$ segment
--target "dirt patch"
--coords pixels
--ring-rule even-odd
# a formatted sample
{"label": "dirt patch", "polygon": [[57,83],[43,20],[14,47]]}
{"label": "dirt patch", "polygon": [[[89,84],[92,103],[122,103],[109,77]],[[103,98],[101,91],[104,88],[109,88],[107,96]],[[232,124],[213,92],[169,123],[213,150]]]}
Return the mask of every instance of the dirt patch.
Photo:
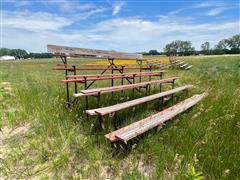
{"label": "dirt patch", "polygon": [[3,159],[8,155],[11,149],[9,145],[8,140],[15,137],[20,137],[25,134],[30,130],[30,125],[28,124],[26,124],[22,126],[19,126],[15,128],[4,127],[0,129],[0,158]]}

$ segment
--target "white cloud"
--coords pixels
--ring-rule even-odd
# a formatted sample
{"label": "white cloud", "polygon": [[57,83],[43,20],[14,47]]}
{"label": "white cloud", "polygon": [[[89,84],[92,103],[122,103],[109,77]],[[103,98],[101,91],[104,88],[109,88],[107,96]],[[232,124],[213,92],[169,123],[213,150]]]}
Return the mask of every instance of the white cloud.
{"label": "white cloud", "polygon": [[116,49],[134,51],[140,51],[150,49],[157,49],[162,50],[165,44],[169,42],[177,39],[184,40],[188,40],[192,41],[195,46],[199,49],[201,43],[207,40],[211,41],[212,43],[216,43],[219,39],[225,38],[237,33],[237,27],[239,26],[239,22],[206,23],[199,24],[188,21],[181,21],[181,22],[170,20],[170,18],[168,24],[166,18],[161,18],[156,21],[151,21],[138,18],[132,18],[124,19],[118,18],[120,19],[114,19],[98,23],[96,28],[92,30],[92,34],[93,33],[102,35],[98,38],[104,42],[107,46],[112,47]]}
{"label": "white cloud", "polygon": [[225,6],[225,3],[224,3],[220,1],[213,1],[209,0],[211,1],[205,1],[198,4],[192,7],[200,8],[211,7],[221,7]]}
{"label": "white cloud", "polygon": [[190,40],[197,49],[204,41],[208,41],[212,44],[216,43],[220,40],[231,36],[239,32],[239,21],[231,21],[216,23],[195,23],[193,18],[184,18],[173,16],[161,16],[156,20],[149,20],[138,17],[120,18],[115,18],[99,22],[84,29],[72,30],[64,31],[67,27],[79,20],[75,17],[63,17],[48,13],[36,12],[14,12],[4,11],[3,34],[3,43],[4,47],[13,48],[23,48],[30,51],[46,51],[46,44],[59,44],[86,48],[90,48],[127,51],[129,52],[142,51],[152,49],[157,49],[161,51],[165,44],[177,39],[184,40]]}
{"label": "white cloud", "polygon": [[38,32],[40,33],[43,31],[57,31],[64,27],[69,25],[73,23],[74,21],[64,17],[60,17],[56,15],[44,12],[37,12],[33,13],[28,11],[18,12],[3,11],[3,28],[7,28],[6,29],[10,28],[21,29],[34,32]]}
{"label": "white cloud", "polygon": [[3,2],[7,3],[11,3],[12,4],[16,7],[21,7],[31,5],[31,1],[27,0],[4,0]]}
{"label": "white cloud", "polygon": [[68,13],[79,12],[79,11],[83,12],[84,11],[88,11],[100,8],[96,5],[92,3],[84,3],[76,1],[64,0],[58,1],[60,0],[47,0],[49,1],[43,0],[39,0],[41,1],[36,1],[38,2],[45,5],[46,6],[51,6],[60,7],[58,8],[61,12]]}
{"label": "white cloud", "polygon": [[219,14],[220,14],[226,10],[232,9],[234,8],[238,8],[231,5],[230,5],[220,1],[205,1],[198,4],[174,10],[169,12],[168,15],[174,15],[178,14],[183,11],[197,9],[206,9],[213,8],[209,10],[205,13],[205,15],[210,16],[215,16]]}
{"label": "white cloud", "polygon": [[229,8],[219,7],[221,8],[215,8],[208,11],[207,14],[209,16],[215,16],[220,14],[226,10],[231,9]]}
{"label": "white cloud", "polygon": [[125,4],[125,2],[121,1],[119,2],[118,2],[113,5],[113,9],[112,14],[113,16],[118,14],[121,10],[122,8]]}

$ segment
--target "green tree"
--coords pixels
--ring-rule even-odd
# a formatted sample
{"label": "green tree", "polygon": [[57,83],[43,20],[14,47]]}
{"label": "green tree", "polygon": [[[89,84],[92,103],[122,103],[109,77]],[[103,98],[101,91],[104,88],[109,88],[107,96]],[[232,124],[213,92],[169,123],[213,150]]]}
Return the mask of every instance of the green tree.
{"label": "green tree", "polygon": [[210,43],[208,42],[206,42],[202,44],[201,47],[203,54],[208,55],[210,54]]}
{"label": "green tree", "polygon": [[1,48],[0,51],[0,56],[11,55],[11,50],[7,48]]}
{"label": "green tree", "polygon": [[192,43],[190,41],[186,41],[176,40],[178,41],[174,41],[170,43],[165,46],[164,50],[167,55],[175,54],[184,55],[189,55],[194,54],[194,47],[192,47]]}
{"label": "green tree", "polygon": [[150,50],[148,54],[151,55],[159,55],[160,53],[156,50]]}
{"label": "green tree", "polygon": [[229,48],[231,48],[231,53],[240,53],[240,34],[238,34],[233,36],[227,40],[227,45],[228,43]]}
{"label": "green tree", "polygon": [[25,50],[21,49],[12,49],[10,55],[14,56],[16,59],[24,59],[28,57],[28,54]]}
{"label": "green tree", "polygon": [[222,39],[224,40],[219,41],[217,45],[215,46],[214,50],[214,54],[224,54],[228,52],[228,42],[227,41],[229,40],[226,39]]}

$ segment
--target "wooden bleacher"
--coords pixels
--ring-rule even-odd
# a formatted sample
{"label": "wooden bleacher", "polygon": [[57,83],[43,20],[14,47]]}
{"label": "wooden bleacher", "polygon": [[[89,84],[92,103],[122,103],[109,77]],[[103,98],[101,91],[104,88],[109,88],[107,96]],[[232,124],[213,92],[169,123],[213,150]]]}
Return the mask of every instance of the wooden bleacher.
{"label": "wooden bleacher", "polygon": [[193,87],[192,85],[185,85],[187,86],[180,87],[170,90],[147,96],[133,100],[125,102],[111,106],[100,108],[89,110],[88,110],[85,112],[89,115],[99,115],[104,116],[104,115],[113,113],[127,108],[130,107],[142,104],[143,103],[151,101],[157,99],[174,94],[176,93],[187,89]]}
{"label": "wooden bleacher", "polygon": [[164,71],[152,71],[150,72],[139,72],[141,73],[136,72],[132,73],[116,74],[102,74],[98,75],[100,74],[82,75],[69,75],[65,77],[70,78],[77,78],[92,77],[105,77],[120,76],[124,76],[131,75],[129,76],[138,75],[144,75],[146,74],[154,76],[154,75],[157,76],[160,74],[160,76],[163,72],[164,74]]}
{"label": "wooden bleacher", "polygon": [[79,57],[92,57],[101,59],[106,58],[125,59],[141,59],[143,58],[142,54],[132,53],[121,52],[113,51],[100,50],[83,48],[72,47],[55,45],[47,45],[48,52],[56,56],[60,56]]}
{"label": "wooden bleacher", "polygon": [[[101,122],[104,115],[115,113],[124,109],[135,106],[158,99],[161,99],[161,103],[163,103],[163,97],[170,96],[174,99],[172,95],[188,89],[192,87],[192,85],[187,85],[175,88],[174,83],[178,77],[173,77],[163,78],[163,71],[152,71],[153,66],[157,65],[155,62],[146,66],[142,66],[143,59],[142,55],[134,53],[127,53],[112,51],[106,51],[90,49],[67,47],[64,46],[48,45],[48,51],[54,55],[60,57],[63,63],[64,64],[59,64],[53,69],[57,70],[61,70],[65,71],[65,80],[61,80],[66,84],[68,103],[69,101],[69,85],[73,82],[75,86],[73,96],[75,98],[85,97],[86,107],[86,114],[89,116],[98,116]],[[203,93],[203,94],[193,96],[173,106],[151,116],[105,135],[112,142],[120,140],[126,142],[143,133],[161,124],[188,109],[197,103],[208,94]],[[132,89],[134,94],[134,89],[138,90],[141,88],[145,88],[149,95],[128,101],[105,107],[100,107],[99,104],[101,94],[111,93],[119,91],[123,91]],[[98,65],[95,66],[79,64],[67,64],[67,56],[74,57],[78,57],[82,56],[92,58],[102,59],[107,58],[109,63],[106,67]],[[115,59],[135,59],[139,66],[135,67],[117,66],[114,62]],[[111,80],[111,86],[95,88],[90,89],[91,85],[96,81],[102,81],[104,80]],[[98,103],[98,107],[94,109],[88,109],[88,96],[97,97]],[[182,61],[173,59],[173,64],[185,69],[192,68]],[[159,93],[150,95],[150,85],[160,85]],[[81,74],[77,74],[77,72],[88,71],[95,71],[97,70],[101,70],[101,74],[89,74],[85,75]],[[172,89],[162,92],[162,85],[172,83]],[[121,85],[115,85],[113,81],[118,79],[122,79]],[[76,85],[79,83],[84,83],[83,89],[79,90]],[[148,77],[148,80],[142,81],[142,77]],[[122,84],[125,78],[129,84]],[[158,64],[160,69],[164,69],[162,64]],[[138,82],[134,81],[136,77],[140,80]],[[155,77],[160,77],[160,79],[151,79]],[[111,71],[111,74],[106,74],[107,71]],[[135,72],[124,72],[127,70],[133,71]],[[115,70],[120,74],[114,74]],[[145,70],[149,70],[149,72],[142,72]],[[72,75],[67,73],[72,71]],[[89,85],[86,83],[90,81]]]}
{"label": "wooden bleacher", "polygon": [[170,57],[169,55],[169,59],[171,66],[171,67],[175,68],[188,70],[192,68],[192,65],[189,64],[182,60],[176,58],[175,56],[171,55]]}
{"label": "wooden bleacher", "polygon": [[160,125],[173,118],[177,115],[185,111],[193,106],[203,99],[208,94],[204,93],[199,95],[195,95],[173,106],[153,115],[142,120],[136,122],[127,126],[117,130],[105,135],[106,138],[113,142],[116,141],[120,140],[121,141],[126,142],[134,138],[155,127]]}
{"label": "wooden bleacher", "polygon": [[160,60],[147,60],[147,65],[148,67],[157,68],[163,70],[169,68],[169,64],[165,64]]}
{"label": "wooden bleacher", "polygon": [[142,76],[140,77],[149,76],[162,76],[162,71],[158,72],[151,72],[137,73],[133,73],[117,74],[106,74],[94,76],[95,75],[90,75],[86,76],[82,75],[77,75],[67,76],[67,78],[72,78],[67,80],[63,80],[60,82],[68,83],[73,82],[84,83],[86,81],[94,81],[99,80],[97,81],[106,80],[116,79],[131,78],[136,78]]}
{"label": "wooden bleacher", "polygon": [[145,87],[149,85],[159,84],[168,83],[174,83],[175,80],[179,78],[177,77],[172,77],[170,78],[150,81],[138,83],[133,84],[121,85],[109,87],[98,88],[92,89],[82,90],[78,93],[75,93],[73,96],[77,98],[78,97],[87,96],[91,96],[96,95],[100,93],[101,94],[126,90],[137,88]]}

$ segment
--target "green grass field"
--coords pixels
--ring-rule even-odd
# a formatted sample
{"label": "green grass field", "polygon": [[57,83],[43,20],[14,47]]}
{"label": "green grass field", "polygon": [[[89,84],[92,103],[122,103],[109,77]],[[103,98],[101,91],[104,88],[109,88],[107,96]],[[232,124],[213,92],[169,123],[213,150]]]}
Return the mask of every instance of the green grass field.
{"label": "green grass field", "polygon": [[[189,71],[177,70],[168,70],[165,77],[175,75],[182,78],[176,82],[176,86],[192,84],[196,87],[190,90],[188,97],[196,93],[208,92],[209,96],[196,106],[170,121],[164,127],[154,129],[125,145],[111,144],[103,135],[112,131],[114,122],[120,127],[142,119],[158,111],[163,107],[158,100],[121,111],[118,115],[116,123],[110,116],[105,118],[104,123],[106,128],[102,130],[95,130],[98,124],[96,118],[88,118],[83,114],[84,106],[84,99],[80,99],[78,104],[72,110],[66,107],[65,86],[59,82],[64,76],[64,72],[55,71],[51,70],[61,60],[33,60],[9,62],[0,62],[0,179],[50,179],[54,178],[59,179],[175,179],[240,179],[240,60],[239,56],[216,56],[212,57],[190,57],[187,61],[195,66]],[[123,93],[115,93],[102,96],[102,106],[123,102],[133,98],[131,90]],[[177,103],[187,97],[186,93],[180,93],[175,96]],[[90,107],[94,108],[97,104],[95,98],[90,98]],[[106,86],[111,83],[107,82],[100,82],[94,86]],[[135,95],[135,98],[145,95],[144,91]],[[88,59],[82,59],[77,62],[90,63]],[[165,102],[164,107],[170,106],[171,102]],[[158,92],[157,86],[151,93]]]}

